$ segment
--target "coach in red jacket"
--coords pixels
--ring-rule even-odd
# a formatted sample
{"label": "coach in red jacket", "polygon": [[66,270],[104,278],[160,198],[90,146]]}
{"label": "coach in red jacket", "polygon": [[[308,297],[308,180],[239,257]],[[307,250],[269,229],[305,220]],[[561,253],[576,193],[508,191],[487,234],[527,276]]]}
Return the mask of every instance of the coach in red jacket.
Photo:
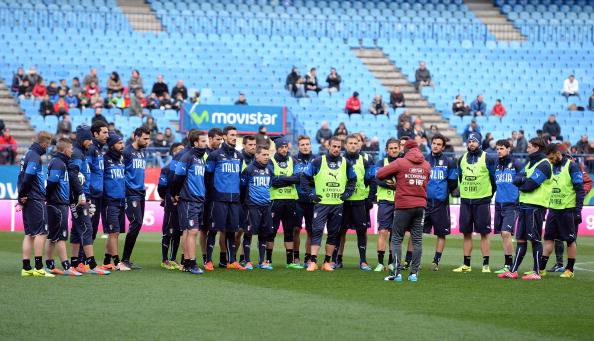
{"label": "coach in red jacket", "polygon": [[422,253],[422,239],[424,212],[426,205],[426,188],[430,174],[430,166],[421,153],[417,143],[413,140],[408,140],[404,146],[404,157],[396,160],[378,170],[376,177],[380,180],[385,180],[395,176],[395,212],[391,245],[395,260],[395,272],[384,279],[387,280],[402,281],[401,266],[402,241],[406,230],[410,230],[413,244],[413,250],[411,271],[408,280],[417,282]]}

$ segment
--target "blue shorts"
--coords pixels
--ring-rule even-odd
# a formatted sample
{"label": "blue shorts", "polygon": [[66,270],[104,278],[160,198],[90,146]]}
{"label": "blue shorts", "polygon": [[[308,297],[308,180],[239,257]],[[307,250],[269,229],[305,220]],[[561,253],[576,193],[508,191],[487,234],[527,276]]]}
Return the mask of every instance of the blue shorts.
{"label": "blue shorts", "polygon": [[182,231],[189,230],[198,229],[203,224],[203,220],[204,206],[202,202],[196,202],[190,201],[180,200],[177,205],[177,209],[179,218],[179,226]]}
{"label": "blue shorts", "polygon": [[69,209],[68,205],[56,205],[47,203],[47,214],[48,228],[49,232],[48,235],[48,239],[53,242],[62,241],[66,241],[68,238],[68,215]]}
{"label": "blue shorts", "polygon": [[[70,241],[73,244],[82,244],[83,246],[92,245],[93,241],[93,232],[92,221],[90,216],[88,212],[88,206],[86,205],[81,206],[73,204],[69,206],[70,208],[72,219],[72,228],[71,232]],[[97,212],[95,214],[99,215],[101,213]]]}
{"label": "blue shorts", "polygon": [[365,230],[369,227],[368,223],[369,219],[369,212],[366,207],[364,200],[360,201],[348,201],[348,200],[343,203],[343,210],[341,226],[341,230],[345,231],[349,229],[356,230]]}
{"label": "blue shorts", "polygon": [[514,233],[515,228],[518,216],[517,205],[514,203],[495,203],[494,234],[499,234],[502,232],[508,232],[512,234]]}
{"label": "blue shorts", "polygon": [[177,206],[173,206],[169,207],[164,207],[164,214],[162,228],[162,234],[165,236],[169,236],[173,235],[176,231],[180,231],[179,215],[178,214]]}
{"label": "blue shorts", "polygon": [[[125,213],[127,218],[129,222],[128,231],[129,234],[138,234],[140,231],[143,223],[145,207],[145,198],[128,198],[126,201]],[[125,233],[125,226],[121,226],[120,233]]]}
{"label": "blue shorts", "polygon": [[105,215],[104,220],[102,217],[103,227],[103,231],[108,234],[119,233],[123,230],[125,230],[125,204],[116,202],[109,202],[109,201],[105,203]]}
{"label": "blue shorts", "polygon": [[394,219],[394,215],[395,207],[393,202],[385,201],[381,200],[378,204],[377,218],[378,230],[380,231],[385,230],[392,231],[392,226]]}
{"label": "blue shorts", "polygon": [[434,235],[443,237],[450,234],[451,223],[449,203],[447,201],[443,201],[428,199],[427,202],[427,206],[425,212],[423,231],[424,233],[429,234],[433,231]]}
{"label": "blue shorts", "polygon": [[471,204],[463,202],[460,204],[459,223],[460,233],[467,234],[474,232],[483,235],[491,233],[491,222],[490,203]]}
{"label": "blue shorts", "polygon": [[308,233],[312,231],[313,222],[314,208],[314,203],[301,202],[297,202],[296,209],[296,228],[301,229],[303,221],[305,220],[305,228]]}
{"label": "blue shorts", "polygon": [[246,207],[248,219],[248,224],[245,232],[253,235],[257,235],[265,237],[269,237],[272,233],[272,217],[271,206],[248,206]]}
{"label": "blue shorts", "polygon": [[293,242],[293,230],[296,225],[296,201],[291,199],[280,199],[278,200],[273,200],[272,205],[272,216],[273,230],[269,238],[269,242],[273,242],[282,221],[283,229],[284,242]]}
{"label": "blue shorts", "polygon": [[246,231],[248,230],[249,220],[249,208],[245,205],[241,205],[240,216],[240,229]]}
{"label": "blue shorts", "polygon": [[573,243],[577,237],[577,227],[574,220],[575,214],[575,210],[571,208],[561,210],[549,209],[545,225],[544,240],[558,240]]}
{"label": "blue shorts", "polygon": [[540,241],[541,239],[542,228],[547,208],[538,206],[526,206],[520,205],[518,212],[518,220],[516,232],[516,240],[535,241]]}
{"label": "blue shorts", "polygon": [[204,203],[204,206],[203,223],[200,229],[200,230],[204,231],[208,231],[210,229],[214,229],[214,223],[212,219],[212,211],[213,203],[208,197]]}
{"label": "blue shorts", "polygon": [[88,202],[95,205],[96,212],[95,213],[91,218],[93,231],[92,232],[92,239],[95,241],[98,230],[100,219],[104,214],[103,215],[104,210],[103,201],[101,197],[97,197],[99,198],[91,198]]}
{"label": "blue shorts", "polygon": [[339,235],[342,222],[343,206],[342,204],[331,205],[325,204],[315,204],[314,209],[314,214],[311,241],[311,245],[320,246],[325,226],[328,234],[326,244],[331,245],[337,245],[339,240]]}
{"label": "blue shorts", "polygon": [[241,207],[238,202],[225,202],[215,201],[212,205],[211,213],[213,222],[212,229],[222,232],[236,232],[239,230],[240,222],[240,213]]}
{"label": "blue shorts", "polygon": [[25,204],[22,207],[22,214],[25,234],[29,236],[44,235],[48,234],[47,212],[46,207],[44,202],[39,200],[27,200]]}

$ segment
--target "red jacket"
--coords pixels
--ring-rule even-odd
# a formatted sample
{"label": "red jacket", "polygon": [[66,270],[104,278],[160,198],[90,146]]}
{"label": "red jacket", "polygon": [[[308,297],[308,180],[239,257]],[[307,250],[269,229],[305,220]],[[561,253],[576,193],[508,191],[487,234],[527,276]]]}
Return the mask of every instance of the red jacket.
{"label": "red jacket", "polygon": [[350,110],[360,110],[361,106],[360,101],[358,98],[354,97],[350,97],[346,102],[345,109]]}
{"label": "red jacket", "polygon": [[380,180],[384,180],[394,176],[396,177],[395,206],[398,209],[403,209],[419,207],[426,207],[426,188],[431,172],[429,163],[426,161],[418,148],[413,148],[408,151],[403,158],[397,159],[386,166],[379,169],[376,176]]}
{"label": "red jacket", "polygon": [[44,85],[38,84],[36,84],[33,89],[32,94],[35,97],[44,97],[47,93],[47,89]]}
{"label": "red jacket", "polygon": [[0,136],[0,151],[9,149],[11,148],[15,153],[17,150],[17,142],[11,135],[7,137],[3,134],[1,135]]}
{"label": "red jacket", "polygon": [[502,104],[496,104],[492,109],[492,115],[502,117],[506,114],[506,110]]}

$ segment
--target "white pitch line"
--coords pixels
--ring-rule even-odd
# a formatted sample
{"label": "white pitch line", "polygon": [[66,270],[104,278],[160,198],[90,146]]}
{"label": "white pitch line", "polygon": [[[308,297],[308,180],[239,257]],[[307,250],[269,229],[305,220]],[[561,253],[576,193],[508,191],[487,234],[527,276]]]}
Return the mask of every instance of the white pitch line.
{"label": "white pitch line", "polygon": [[594,264],[594,262],[584,262],[582,263],[576,263],[574,266],[575,269],[583,271],[594,272],[594,270],[590,269],[585,269],[578,266],[579,265]]}

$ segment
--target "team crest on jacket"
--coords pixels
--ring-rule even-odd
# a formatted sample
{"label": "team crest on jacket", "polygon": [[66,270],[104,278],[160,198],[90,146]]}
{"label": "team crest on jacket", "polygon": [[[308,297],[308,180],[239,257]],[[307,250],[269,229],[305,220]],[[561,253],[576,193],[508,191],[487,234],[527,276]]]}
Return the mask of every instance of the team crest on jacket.
{"label": "team crest on jacket", "polygon": [[135,208],[137,208],[137,201],[132,201],[132,206]]}
{"label": "team crest on jacket", "polygon": [[443,162],[444,164],[443,160],[439,160],[439,165],[442,166],[443,166]]}

